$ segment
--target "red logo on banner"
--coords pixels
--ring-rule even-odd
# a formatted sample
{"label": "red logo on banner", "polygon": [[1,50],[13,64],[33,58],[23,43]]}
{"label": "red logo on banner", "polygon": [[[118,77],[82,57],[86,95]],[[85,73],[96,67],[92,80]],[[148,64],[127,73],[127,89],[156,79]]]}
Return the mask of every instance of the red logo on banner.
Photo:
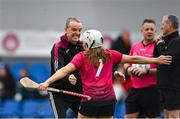
{"label": "red logo on banner", "polygon": [[16,35],[12,33],[8,33],[8,35],[7,33],[2,42],[3,48],[4,50],[8,52],[12,52],[16,51],[19,46],[19,41]]}
{"label": "red logo on banner", "polygon": [[103,35],[103,39],[106,41],[110,42],[111,44],[113,41],[113,40],[112,36],[108,35]]}

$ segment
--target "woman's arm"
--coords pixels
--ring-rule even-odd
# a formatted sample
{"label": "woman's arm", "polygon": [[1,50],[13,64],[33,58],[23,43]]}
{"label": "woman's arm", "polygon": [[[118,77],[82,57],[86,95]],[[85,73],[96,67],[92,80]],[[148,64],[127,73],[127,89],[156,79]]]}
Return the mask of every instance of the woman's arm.
{"label": "woman's arm", "polygon": [[142,64],[149,64],[153,63],[160,64],[167,64],[167,65],[171,63],[172,61],[172,56],[164,56],[162,55],[156,58],[145,57],[141,56],[135,56],[123,55],[121,62],[122,63],[132,63],[137,64],[135,63]]}
{"label": "woman's arm", "polygon": [[54,74],[47,80],[39,85],[38,89],[40,90],[44,90],[52,83],[57,80],[61,79],[70,73],[76,70],[76,68],[74,64],[70,63],[68,64],[64,67],[60,68],[62,69],[57,70],[55,74]]}

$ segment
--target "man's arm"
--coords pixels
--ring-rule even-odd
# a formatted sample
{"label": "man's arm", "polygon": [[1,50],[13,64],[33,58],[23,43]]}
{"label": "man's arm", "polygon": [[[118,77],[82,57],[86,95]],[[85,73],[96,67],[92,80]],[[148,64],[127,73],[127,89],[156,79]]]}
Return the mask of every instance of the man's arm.
{"label": "man's arm", "polygon": [[153,68],[147,69],[141,68],[133,67],[128,63],[127,63],[125,64],[124,65],[125,70],[126,68],[125,72],[126,70],[126,74],[130,75],[128,76],[134,75],[138,76],[150,74],[151,75],[156,75],[157,69],[158,68]]}
{"label": "man's arm", "polygon": [[[62,49],[58,49],[58,69],[57,70],[62,68],[63,67],[67,65],[67,63],[69,63],[68,61],[66,64],[65,57],[66,53],[65,55],[64,52]],[[69,75],[66,75],[63,79],[65,82],[70,83],[68,79],[69,79]]]}
{"label": "man's arm", "polygon": [[163,42],[159,42],[161,43],[158,43],[156,47],[159,55],[165,55],[164,50],[165,52],[165,43]]}
{"label": "man's arm", "polygon": [[51,50],[51,61],[50,59],[51,63],[50,61],[51,67],[51,74],[52,76],[55,72],[54,61],[54,50],[55,44]]}
{"label": "man's arm", "polygon": [[[161,55],[164,55],[165,47],[165,43],[162,35],[158,35],[155,41],[156,43],[156,47],[155,48],[156,54]],[[154,55],[156,56],[158,55]]]}

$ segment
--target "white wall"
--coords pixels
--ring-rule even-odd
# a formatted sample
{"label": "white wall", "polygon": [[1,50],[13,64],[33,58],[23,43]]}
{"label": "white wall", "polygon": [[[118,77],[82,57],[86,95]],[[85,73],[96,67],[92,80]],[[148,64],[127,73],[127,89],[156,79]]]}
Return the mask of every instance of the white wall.
{"label": "white wall", "polygon": [[83,21],[85,29],[90,28],[96,28],[102,31],[119,31],[124,28],[130,29],[133,32],[137,32],[141,23],[144,18],[152,18],[156,20],[159,28],[161,23],[161,19],[163,15],[172,13],[177,15],[180,19],[180,0],[0,0],[0,29],[27,29],[54,30],[63,31],[64,24],[67,17],[71,16],[75,16],[79,18]]}

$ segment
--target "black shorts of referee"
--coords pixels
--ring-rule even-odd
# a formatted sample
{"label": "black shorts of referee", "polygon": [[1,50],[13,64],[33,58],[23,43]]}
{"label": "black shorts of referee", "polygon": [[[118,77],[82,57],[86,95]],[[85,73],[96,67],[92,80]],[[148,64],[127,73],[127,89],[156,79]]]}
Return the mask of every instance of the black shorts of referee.
{"label": "black shorts of referee", "polygon": [[127,98],[125,102],[126,108],[126,114],[139,113],[139,118],[143,118],[147,117],[152,118],[159,117],[160,115],[160,97],[159,92],[156,86],[149,86],[151,87],[147,87],[139,89],[132,88],[129,93]]}
{"label": "black shorts of referee", "polygon": [[160,89],[160,94],[162,102],[163,108],[169,110],[179,110],[180,108],[180,91],[168,89]]}

